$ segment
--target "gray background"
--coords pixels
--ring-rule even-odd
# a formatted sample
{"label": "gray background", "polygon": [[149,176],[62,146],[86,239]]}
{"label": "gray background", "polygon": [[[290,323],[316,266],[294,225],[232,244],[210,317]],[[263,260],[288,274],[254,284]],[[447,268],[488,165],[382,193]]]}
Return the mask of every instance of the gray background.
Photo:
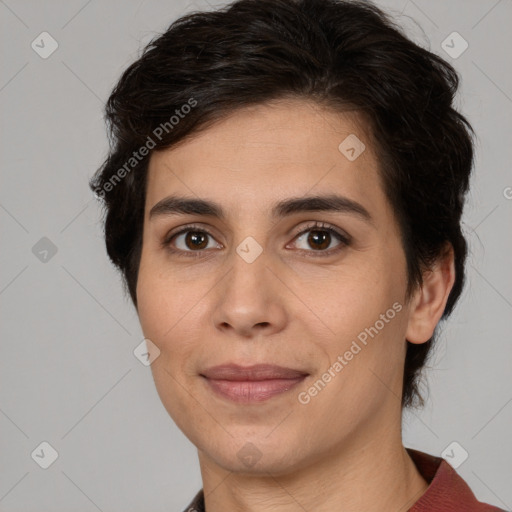
{"label": "gray background", "polygon": [[[0,290],[2,342],[0,401],[1,454],[0,511],[182,511],[202,484],[195,449],[169,418],[157,396],[150,371],[132,353],[143,338],[136,313],[122,291],[120,279],[107,259],[101,234],[99,206],[86,183],[106,155],[107,143],[102,116],[103,105],[122,70],[138,56],[141,46],[180,15],[192,9],[209,7],[203,2],[148,0],[133,2],[85,0],[20,1],[0,1],[2,64],[0,77],[2,186],[0,190],[0,216],[2,239]],[[470,454],[458,470],[480,499],[510,510],[512,506],[512,450],[511,327],[512,308],[511,251],[512,184],[511,161],[512,76],[510,63],[512,0],[446,1],[381,0],[378,4],[393,12],[415,41],[446,57],[463,76],[458,104],[478,132],[476,169],[465,217],[465,230],[471,246],[467,286],[457,310],[445,326],[428,374],[429,400],[423,411],[407,413],[404,419],[404,444],[438,455],[454,440]],[[30,46],[42,31],[48,31],[60,46],[51,56],[43,60]],[[456,60],[446,55],[440,44],[455,30],[470,44]],[[58,459],[45,471],[30,456],[44,440],[58,451]],[[42,237],[50,239],[58,251],[41,262],[32,250]]]}

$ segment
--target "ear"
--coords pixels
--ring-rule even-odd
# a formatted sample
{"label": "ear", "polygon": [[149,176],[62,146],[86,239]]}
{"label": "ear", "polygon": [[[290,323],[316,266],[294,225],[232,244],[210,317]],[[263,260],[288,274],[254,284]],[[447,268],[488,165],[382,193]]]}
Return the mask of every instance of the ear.
{"label": "ear", "polygon": [[432,337],[435,328],[442,316],[450,292],[453,286],[455,280],[454,253],[452,245],[448,243],[446,248],[439,257],[432,268],[423,273],[423,284],[414,292],[413,297],[410,302],[408,326],[406,332],[406,339],[411,343],[418,344],[426,342]]}

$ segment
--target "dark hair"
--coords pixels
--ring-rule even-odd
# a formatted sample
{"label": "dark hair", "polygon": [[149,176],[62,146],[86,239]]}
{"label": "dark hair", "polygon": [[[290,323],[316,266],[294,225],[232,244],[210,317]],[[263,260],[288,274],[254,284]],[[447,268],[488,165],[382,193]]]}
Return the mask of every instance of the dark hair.
{"label": "dark hair", "polygon": [[[149,43],[140,58],[126,69],[107,102],[106,111],[111,147],[109,155],[90,182],[90,188],[105,202],[104,234],[109,257],[122,273],[124,286],[137,308],[136,286],[141,253],[147,165],[152,150],[173,146],[242,107],[290,97],[312,100],[335,111],[355,110],[365,119],[379,158],[383,185],[400,227],[407,262],[408,296],[422,281],[422,271],[430,267],[450,243],[454,251],[456,278],[442,318],[450,314],[462,290],[467,249],[460,222],[473,161],[473,132],[469,122],[451,106],[459,84],[458,75],[450,64],[408,39],[386,14],[369,2],[340,0],[239,0],[217,11],[191,13],[175,21],[166,32]],[[424,404],[418,388],[421,371],[435,337],[422,344],[407,343],[404,373],[402,406]]]}

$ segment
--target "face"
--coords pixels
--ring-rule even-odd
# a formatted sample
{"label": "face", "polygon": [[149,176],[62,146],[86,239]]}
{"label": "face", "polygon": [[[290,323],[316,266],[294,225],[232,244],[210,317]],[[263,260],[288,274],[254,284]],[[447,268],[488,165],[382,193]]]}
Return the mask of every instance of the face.
{"label": "face", "polygon": [[[307,101],[281,101],[241,110],[176,147],[153,153],[149,164],[142,251],[137,288],[138,313],[144,335],[161,351],[151,366],[156,387],[165,408],[184,434],[197,446],[202,462],[236,472],[284,474],[304,467],[321,458],[375,441],[399,416],[407,323],[406,264],[397,224],[379,179],[378,162],[362,125],[352,116],[327,111]],[[169,197],[208,202],[208,205],[170,203]],[[295,372],[265,367],[250,369],[255,365],[275,365]],[[224,368],[215,373],[213,367],[233,364],[243,368]],[[336,195],[336,202],[319,200]],[[354,135],[366,146],[358,146]],[[316,203],[306,200],[317,196]]]}

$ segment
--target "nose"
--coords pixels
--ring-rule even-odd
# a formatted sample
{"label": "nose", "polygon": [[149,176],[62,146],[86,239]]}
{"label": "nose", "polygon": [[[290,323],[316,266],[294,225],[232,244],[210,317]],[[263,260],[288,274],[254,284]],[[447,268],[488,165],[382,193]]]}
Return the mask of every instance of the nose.
{"label": "nose", "polygon": [[215,328],[227,334],[237,337],[251,338],[257,336],[274,334],[280,331],[285,327],[287,320],[287,315],[282,283],[276,277],[276,272],[269,267],[270,262],[264,251],[251,264],[236,253],[233,254],[233,261],[231,269],[224,278],[220,286],[216,287],[215,304],[213,318]]}

